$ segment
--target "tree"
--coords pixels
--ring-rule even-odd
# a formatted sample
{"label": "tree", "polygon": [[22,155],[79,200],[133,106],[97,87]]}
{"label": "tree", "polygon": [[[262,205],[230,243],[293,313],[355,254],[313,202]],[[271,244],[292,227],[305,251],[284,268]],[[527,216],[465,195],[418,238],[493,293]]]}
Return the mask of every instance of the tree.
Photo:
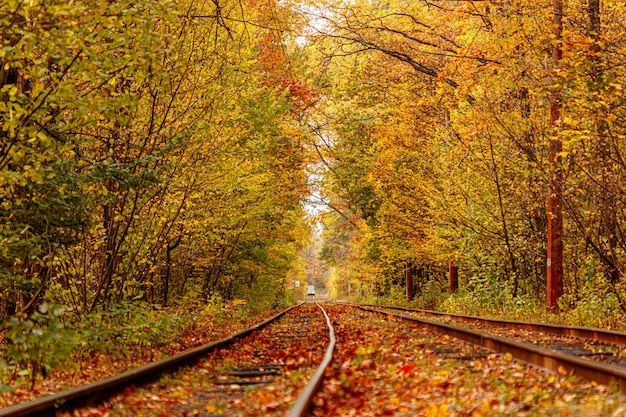
{"label": "tree", "polygon": [[281,284],[303,236],[300,200],[305,191],[304,156],[300,146],[302,130],[298,120],[316,95],[297,79],[296,66],[283,68],[289,61],[284,48],[295,40],[277,37],[290,32],[289,23],[277,20],[279,5],[272,3],[152,1],[97,3],[87,0],[67,4],[63,2],[28,3],[13,1],[0,5],[3,48],[0,57],[0,110],[2,125],[0,188],[3,249],[0,274],[4,282],[3,315],[34,308],[43,297],[71,305],[79,315],[125,300],[145,299],[166,304],[196,290],[187,284],[196,264],[207,263],[213,275],[204,278],[202,296],[219,289],[227,297],[237,293],[237,285],[223,285],[254,270]]}
{"label": "tree", "polygon": [[[372,156],[362,165],[372,173],[361,186],[371,185],[377,213],[367,225],[385,247],[398,249],[393,260],[416,259],[443,264],[456,258],[468,275],[486,276],[511,286],[511,295],[538,294],[546,288],[547,225],[559,235],[561,203],[570,217],[565,219],[563,233],[549,249],[551,258],[566,238],[574,252],[564,259],[574,269],[563,283],[571,289],[578,281],[580,259],[575,252],[583,251],[585,262],[601,262],[608,282],[616,282],[618,266],[619,209],[614,188],[620,151],[608,130],[617,128],[615,116],[620,106],[612,100],[618,73],[608,74],[606,62],[619,62],[612,46],[619,44],[612,31],[620,11],[612,2],[604,7],[611,12],[607,23],[600,24],[601,4],[587,1],[564,8],[563,33],[548,4],[525,2],[484,4],[465,2],[416,4],[359,2],[349,5],[317,7],[314,12],[313,44],[324,57],[322,79],[329,102],[325,107],[326,118],[334,122],[323,159],[332,160],[332,153],[346,144],[336,108],[347,75],[363,85],[350,96],[363,114],[369,112],[370,138],[363,146]],[[332,182],[333,207],[347,207],[356,200],[337,181]],[[551,305],[555,305],[561,290],[550,281]],[[554,45],[556,67],[547,67],[550,57],[545,45]],[[358,211],[351,211],[356,217],[346,216],[355,226],[360,224]],[[586,199],[581,190],[595,189],[593,199]],[[341,169],[332,164],[328,178],[334,178]],[[367,62],[376,62],[379,72],[369,69]],[[562,271],[557,259],[549,270]],[[546,196],[552,196],[550,210],[545,207]],[[586,243],[594,255],[583,249]]]}

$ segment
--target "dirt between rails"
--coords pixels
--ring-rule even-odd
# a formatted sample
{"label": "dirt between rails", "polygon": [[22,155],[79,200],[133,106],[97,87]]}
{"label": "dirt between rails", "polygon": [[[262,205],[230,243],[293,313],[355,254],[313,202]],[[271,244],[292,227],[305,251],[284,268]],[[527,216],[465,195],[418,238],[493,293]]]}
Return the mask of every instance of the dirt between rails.
{"label": "dirt between rails", "polygon": [[218,349],[198,360],[195,365],[186,366],[154,383],[140,387],[131,387],[98,406],[58,414],[59,417],[132,416],[278,416],[285,415],[301,390],[315,371],[322,358],[328,343],[328,334],[325,320],[320,310],[314,304],[308,303],[291,311],[280,320],[257,332],[236,342],[228,347]]}
{"label": "dirt between rails", "polygon": [[626,416],[626,408],[616,389],[598,385],[570,376],[554,375],[516,361],[509,355],[498,355],[458,340],[422,329],[417,325],[378,314],[368,313],[348,306],[324,305],[335,326],[337,343],[334,361],[329,370],[321,392],[315,397],[313,415],[320,417],[343,416],[560,416]]}

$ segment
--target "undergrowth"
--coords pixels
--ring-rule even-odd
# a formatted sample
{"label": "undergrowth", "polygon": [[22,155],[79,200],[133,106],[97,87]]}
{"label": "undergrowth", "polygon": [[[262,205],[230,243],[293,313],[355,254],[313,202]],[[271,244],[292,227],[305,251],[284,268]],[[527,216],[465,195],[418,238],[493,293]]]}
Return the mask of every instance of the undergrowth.
{"label": "undergrowth", "polygon": [[218,295],[213,295],[205,302],[187,301],[176,307],[166,308],[136,301],[119,303],[111,306],[105,311],[99,310],[79,318],[61,307],[45,303],[30,317],[13,318],[5,324],[5,341],[0,352],[0,393],[13,391],[17,387],[28,387],[33,390],[37,381],[46,378],[54,369],[62,369],[67,372],[79,372],[83,364],[87,363],[95,357],[106,357],[108,361],[128,363],[130,367],[138,360],[160,358],[176,352],[172,350],[189,348],[222,337],[226,334],[232,333],[232,329],[286,304],[289,300],[268,302],[248,301],[244,299],[225,301]]}
{"label": "undergrowth", "polygon": [[617,329],[626,331],[626,315],[620,307],[618,298],[608,285],[598,285],[598,280],[594,280],[595,284],[586,286],[577,292],[564,295],[559,302],[560,312],[547,312],[545,300],[524,293],[513,296],[513,287],[511,282],[503,282],[495,278],[483,278],[472,279],[465,287],[461,287],[456,293],[450,294],[448,288],[437,281],[429,281],[422,286],[412,301],[407,301],[404,288],[400,286],[394,286],[384,295],[367,295],[353,300],[357,302],[408,307],[445,312],[455,314],[472,315],[511,320],[543,322],[565,325]]}

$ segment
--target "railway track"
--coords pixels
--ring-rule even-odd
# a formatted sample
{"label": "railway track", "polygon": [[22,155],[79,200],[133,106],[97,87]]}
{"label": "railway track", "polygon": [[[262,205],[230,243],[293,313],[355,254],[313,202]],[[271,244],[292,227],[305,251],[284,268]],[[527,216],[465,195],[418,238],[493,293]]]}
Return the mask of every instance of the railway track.
{"label": "railway track", "polygon": [[128,416],[133,415],[208,416],[212,417],[238,415],[255,405],[262,409],[262,415],[284,415],[289,409],[292,417],[300,417],[304,415],[321,380],[321,376],[332,355],[333,329],[322,307],[311,303],[302,303],[252,327],[228,337],[101,381],[0,410],[0,416],[40,416],[45,415],[68,416]]}
{"label": "railway track", "polygon": [[313,415],[322,417],[403,415],[420,416],[483,416],[504,415],[527,416],[624,416],[626,409],[622,405],[623,399],[615,389],[571,376],[548,372],[513,359],[512,354],[501,354],[457,338],[437,329],[431,329],[418,321],[409,321],[399,316],[369,311],[351,306],[333,304],[326,308],[336,325],[337,341],[335,359],[328,372],[323,389],[314,402]]}
{"label": "railway track", "polygon": [[[550,324],[502,320],[443,313],[426,310],[389,306],[364,305],[358,307],[363,309],[381,314],[391,314],[404,320],[413,321],[432,330],[451,335],[458,338],[501,353],[508,353],[521,360],[554,372],[579,375],[601,384],[619,386],[622,392],[626,393],[626,333],[604,329],[554,325]],[[392,313],[393,310],[402,311],[402,314]],[[425,318],[434,316],[437,320]]]}
{"label": "railway track", "polygon": [[[605,380],[571,367],[570,362],[560,362],[566,354],[447,323],[437,322],[368,306],[329,304],[322,306],[308,301],[233,336],[105,380],[54,396],[0,410],[0,416],[27,416],[54,415],[58,417],[133,416],[276,416],[299,417],[309,416],[446,415],[584,415],[590,409],[598,415],[626,415],[617,386],[623,389],[621,370],[603,363],[601,370],[612,377]],[[600,385],[571,377],[571,372],[607,384]],[[522,345],[540,360],[525,357],[518,345]],[[523,363],[528,362],[557,371],[552,374]],[[574,357],[576,361],[593,362]]]}

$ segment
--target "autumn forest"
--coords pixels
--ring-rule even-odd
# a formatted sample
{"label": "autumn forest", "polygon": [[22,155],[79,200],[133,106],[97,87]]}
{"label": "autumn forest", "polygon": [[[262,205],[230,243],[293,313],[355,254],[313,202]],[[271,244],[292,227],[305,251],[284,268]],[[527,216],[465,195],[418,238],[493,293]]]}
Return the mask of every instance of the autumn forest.
{"label": "autumn forest", "polygon": [[[540,317],[556,315],[572,324],[623,327],[626,299],[626,2],[591,0],[345,0],[5,0],[0,3],[0,315],[5,357],[0,375],[0,391],[15,372],[33,377],[79,351],[103,349],[116,336],[145,347],[195,320],[185,312],[201,309],[258,312],[285,306],[305,296],[306,281],[330,299],[382,301],[450,311]],[[449,290],[449,272],[458,270],[458,289]],[[149,336],[140,329],[160,324]]]}

